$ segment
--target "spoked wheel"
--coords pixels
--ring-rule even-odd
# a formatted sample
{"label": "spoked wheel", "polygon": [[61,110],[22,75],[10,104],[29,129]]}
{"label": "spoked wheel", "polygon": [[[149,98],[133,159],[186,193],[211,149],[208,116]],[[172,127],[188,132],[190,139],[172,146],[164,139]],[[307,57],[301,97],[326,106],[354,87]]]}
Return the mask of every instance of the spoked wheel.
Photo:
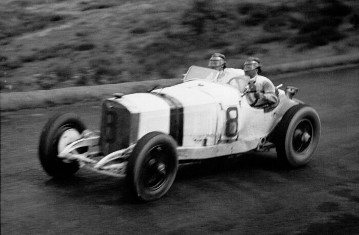
{"label": "spoked wheel", "polygon": [[281,162],[292,167],[298,167],[307,164],[310,160],[319,142],[321,127],[319,116],[317,112],[310,106],[300,104],[292,107],[286,112],[276,129],[275,136],[275,142],[278,158]]}
{"label": "spoked wheel", "polygon": [[39,150],[39,156],[40,162],[43,168],[50,176],[57,177],[67,177],[73,175],[79,168],[78,162],[74,161],[67,161],[58,157],[58,155],[66,146],[80,138],[82,132],[87,128],[77,115],[70,113],[66,113],[64,114],[58,114],[49,119],[49,120],[44,127],[40,137]]}
{"label": "spoked wheel", "polygon": [[158,199],[164,195],[170,188],[176,176],[178,165],[178,161],[175,142],[171,136],[158,132],[151,132],[140,139],[137,143],[129,159],[127,170],[127,179],[130,186],[135,197],[144,201],[150,201]]}

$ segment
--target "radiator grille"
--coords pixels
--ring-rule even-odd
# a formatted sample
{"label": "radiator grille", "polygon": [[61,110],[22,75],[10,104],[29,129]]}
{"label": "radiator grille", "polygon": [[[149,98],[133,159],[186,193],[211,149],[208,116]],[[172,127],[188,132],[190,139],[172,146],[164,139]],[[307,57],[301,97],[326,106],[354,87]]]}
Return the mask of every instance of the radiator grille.
{"label": "radiator grille", "polygon": [[137,138],[139,117],[139,113],[132,113],[123,105],[119,103],[115,100],[106,100],[103,104],[102,108],[101,131],[100,144],[102,153],[106,155],[112,152],[122,149],[126,148],[132,144],[136,142]]}

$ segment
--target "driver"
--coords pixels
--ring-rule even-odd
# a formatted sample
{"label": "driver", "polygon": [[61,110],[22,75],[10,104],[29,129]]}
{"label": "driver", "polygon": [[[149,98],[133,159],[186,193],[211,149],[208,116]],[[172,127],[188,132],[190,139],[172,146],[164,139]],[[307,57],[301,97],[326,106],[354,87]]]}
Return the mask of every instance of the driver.
{"label": "driver", "polygon": [[210,58],[209,60],[208,67],[220,71],[220,74],[215,82],[221,83],[224,84],[229,84],[237,87],[238,79],[235,78],[244,77],[245,74],[243,70],[241,69],[227,68],[226,65],[226,59],[224,55],[220,53],[214,53]]}
{"label": "driver", "polygon": [[249,57],[244,64],[244,70],[246,75],[250,78],[247,86],[245,92],[247,99],[249,103],[252,107],[264,107],[277,104],[278,100],[274,84],[267,78],[258,74],[261,73],[261,64],[259,58],[253,57]]}

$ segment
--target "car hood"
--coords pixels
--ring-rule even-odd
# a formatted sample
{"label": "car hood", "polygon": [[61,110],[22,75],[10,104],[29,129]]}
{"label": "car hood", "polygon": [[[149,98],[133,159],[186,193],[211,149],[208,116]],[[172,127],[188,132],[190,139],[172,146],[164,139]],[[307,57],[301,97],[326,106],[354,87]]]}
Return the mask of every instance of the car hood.
{"label": "car hood", "polygon": [[170,96],[174,98],[180,102],[184,106],[200,105],[202,104],[215,103],[219,104],[223,106],[232,106],[237,104],[241,98],[240,94],[237,89],[232,87],[228,85],[221,84],[200,80],[193,80],[195,81],[190,81],[170,87],[159,89],[152,91],[153,93],[163,95]]}

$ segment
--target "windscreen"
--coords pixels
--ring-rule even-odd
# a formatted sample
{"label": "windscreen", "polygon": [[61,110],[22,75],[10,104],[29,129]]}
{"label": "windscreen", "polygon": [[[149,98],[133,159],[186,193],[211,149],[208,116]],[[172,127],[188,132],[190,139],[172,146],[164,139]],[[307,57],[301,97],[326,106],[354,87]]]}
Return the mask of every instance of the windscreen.
{"label": "windscreen", "polygon": [[220,72],[216,70],[213,69],[196,66],[191,66],[187,72],[184,78],[184,82],[191,80],[199,80],[216,81],[217,78]]}

